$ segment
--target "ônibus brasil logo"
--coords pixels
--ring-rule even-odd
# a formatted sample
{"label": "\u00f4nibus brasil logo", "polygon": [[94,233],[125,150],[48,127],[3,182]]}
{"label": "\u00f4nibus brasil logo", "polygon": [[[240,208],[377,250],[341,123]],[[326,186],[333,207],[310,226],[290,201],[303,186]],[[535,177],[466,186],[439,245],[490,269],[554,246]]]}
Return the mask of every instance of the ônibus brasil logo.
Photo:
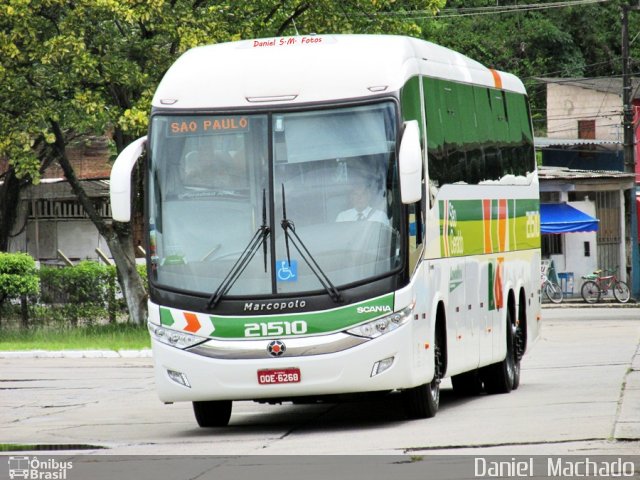
{"label": "\u00f4nibus brasil logo", "polygon": [[20,456],[10,456],[8,460],[9,476],[11,480],[19,478],[29,480],[67,480],[67,471],[72,469],[73,465],[71,461],[60,461],[50,458],[45,460],[41,460],[36,457]]}

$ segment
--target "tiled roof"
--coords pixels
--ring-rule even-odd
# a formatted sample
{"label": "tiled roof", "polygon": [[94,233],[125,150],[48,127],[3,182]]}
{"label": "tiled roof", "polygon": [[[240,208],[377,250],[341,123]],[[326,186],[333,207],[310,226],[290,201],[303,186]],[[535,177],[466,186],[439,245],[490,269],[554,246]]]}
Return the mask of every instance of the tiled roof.
{"label": "tiled roof", "polygon": [[587,170],[571,169],[564,167],[553,167],[541,166],[538,170],[538,176],[541,181],[548,180],[569,180],[573,181],[580,180],[607,179],[626,180],[633,181],[635,177],[634,173],[629,173],[617,171],[599,170]]}
{"label": "tiled roof", "polygon": [[534,144],[535,148],[546,148],[554,146],[566,146],[589,145],[621,146],[624,144],[620,141],[612,140],[584,139],[568,139],[544,137],[534,137]]}

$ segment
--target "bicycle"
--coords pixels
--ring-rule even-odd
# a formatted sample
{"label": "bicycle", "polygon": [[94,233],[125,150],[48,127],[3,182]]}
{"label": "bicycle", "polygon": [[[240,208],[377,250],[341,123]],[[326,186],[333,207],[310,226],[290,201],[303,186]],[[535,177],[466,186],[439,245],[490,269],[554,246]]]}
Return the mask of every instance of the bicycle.
{"label": "bicycle", "polygon": [[627,303],[631,296],[629,286],[623,281],[618,280],[614,270],[605,270],[606,275],[601,275],[604,270],[595,270],[593,274],[582,276],[585,281],[581,288],[581,294],[586,303],[596,303],[600,301],[602,295],[607,293],[611,289],[616,300],[621,303]]}
{"label": "bicycle", "polygon": [[546,275],[542,275],[542,283],[541,288],[544,292],[550,301],[557,304],[561,303],[563,299],[563,292],[561,287],[557,283],[550,281]]}

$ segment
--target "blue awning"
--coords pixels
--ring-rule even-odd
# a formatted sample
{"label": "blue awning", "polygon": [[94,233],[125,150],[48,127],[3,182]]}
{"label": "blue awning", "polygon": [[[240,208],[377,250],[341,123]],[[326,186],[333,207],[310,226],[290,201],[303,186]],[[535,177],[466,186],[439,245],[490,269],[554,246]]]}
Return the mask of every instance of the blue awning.
{"label": "blue awning", "polygon": [[598,230],[599,220],[571,206],[564,203],[559,203],[555,204],[540,204],[541,226],[541,234],[558,234],[574,232],[592,232]]}

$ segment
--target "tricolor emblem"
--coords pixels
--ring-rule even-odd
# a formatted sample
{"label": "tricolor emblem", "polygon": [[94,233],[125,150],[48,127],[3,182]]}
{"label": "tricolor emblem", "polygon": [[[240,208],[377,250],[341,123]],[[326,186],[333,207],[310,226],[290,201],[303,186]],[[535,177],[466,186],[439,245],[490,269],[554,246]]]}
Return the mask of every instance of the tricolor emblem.
{"label": "tricolor emblem", "polygon": [[215,329],[211,318],[209,315],[166,308],[160,308],[160,320],[162,325],[173,329],[180,330],[197,335],[208,337],[213,333]]}

